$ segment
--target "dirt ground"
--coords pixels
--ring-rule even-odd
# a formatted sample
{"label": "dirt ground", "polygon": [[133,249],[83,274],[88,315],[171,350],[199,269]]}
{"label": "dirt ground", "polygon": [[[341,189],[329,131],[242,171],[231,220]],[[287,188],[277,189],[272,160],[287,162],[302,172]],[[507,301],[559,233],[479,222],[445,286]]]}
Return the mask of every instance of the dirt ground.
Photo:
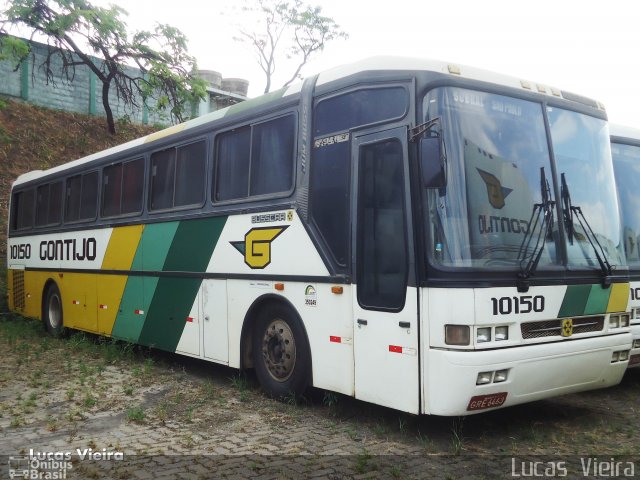
{"label": "dirt ground", "polygon": [[[417,417],[314,389],[305,401],[278,401],[265,397],[251,373],[240,375],[236,370],[196,360],[77,333],[61,340],[47,336],[40,323],[4,313],[0,320],[0,478],[26,471],[33,478],[328,478],[404,478],[485,479],[540,476],[570,478],[640,478],[640,431],[639,427],[640,369],[629,371],[618,387],[557,398],[462,418]],[[38,459],[25,467],[26,457]]]}

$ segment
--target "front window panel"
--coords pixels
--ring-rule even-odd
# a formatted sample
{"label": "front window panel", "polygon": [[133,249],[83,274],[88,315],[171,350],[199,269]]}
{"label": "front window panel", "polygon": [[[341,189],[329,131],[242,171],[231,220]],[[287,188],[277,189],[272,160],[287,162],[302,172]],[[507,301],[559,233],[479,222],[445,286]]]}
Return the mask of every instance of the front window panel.
{"label": "front window panel", "polygon": [[622,215],[624,248],[628,264],[636,269],[640,268],[640,226],[640,191],[640,146],[635,146],[612,143],[611,147],[614,163],[614,169]]}
{"label": "front window panel", "polygon": [[[531,219],[542,199],[541,182],[552,184],[550,156],[545,132],[544,113],[541,104],[489,93],[450,87],[434,89],[425,98],[426,121],[440,116],[447,156],[447,187],[426,190],[427,205],[425,209],[431,233],[431,243],[427,250],[432,262],[445,267],[468,267],[490,269],[519,269],[531,254],[535,242],[525,247]],[[559,264],[553,240],[546,237],[546,242],[537,268]],[[537,235],[541,227],[540,221],[531,233]]]}
{"label": "front window panel", "polygon": [[[587,266],[599,268],[599,263],[587,234],[590,226],[603,249],[610,265],[619,265],[625,263],[621,235],[621,228],[614,176],[611,160],[609,133],[606,121],[585,115],[557,108],[548,107],[548,114],[554,153],[559,179],[564,175],[569,197],[565,195],[562,199],[564,214],[567,215],[566,200],[570,198],[573,208],[573,235],[567,235],[568,262],[570,266]],[[584,225],[579,222],[576,208],[580,208],[588,224]],[[565,225],[565,231],[570,232],[570,225]]]}

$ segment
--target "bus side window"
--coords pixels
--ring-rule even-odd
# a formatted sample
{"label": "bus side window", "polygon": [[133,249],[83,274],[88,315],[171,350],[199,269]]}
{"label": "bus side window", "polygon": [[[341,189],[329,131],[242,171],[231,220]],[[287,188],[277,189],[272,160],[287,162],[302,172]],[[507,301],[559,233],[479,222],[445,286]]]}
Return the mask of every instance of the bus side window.
{"label": "bus side window", "polygon": [[175,176],[175,148],[171,148],[166,150],[153,153],[151,156],[151,183],[150,202],[149,206],[150,210],[159,210],[171,208],[173,204],[174,176]]}
{"label": "bus side window", "polygon": [[47,222],[48,225],[60,225],[62,218],[62,206],[63,184],[62,180],[57,182],[52,183],[49,192],[49,198]]}
{"label": "bus side window", "polygon": [[177,161],[176,165],[174,206],[202,205],[204,201],[206,170],[206,146],[204,140],[177,148]]}
{"label": "bus side window", "polygon": [[123,184],[122,188],[121,211],[122,214],[140,213],[142,209],[143,192],[144,182],[144,159],[141,158],[128,162],[123,165]]}
{"label": "bus side window", "polygon": [[65,222],[72,222],[82,220],[92,220],[96,218],[97,208],[98,178],[98,172],[94,171],[83,175],[78,175],[68,178],[66,183],[67,187],[65,209]]}
{"label": "bus side window", "polygon": [[248,197],[248,179],[250,164],[250,149],[251,127],[245,127],[226,133],[222,134],[218,137],[216,155],[216,186],[214,194],[215,201],[221,201]]}
{"label": "bus side window", "polygon": [[46,184],[37,187],[36,193],[35,226],[45,226],[48,222],[48,206],[50,191],[50,184]]}
{"label": "bus side window", "polygon": [[21,230],[31,228],[33,224],[34,208],[35,194],[33,189],[23,191],[15,194],[13,200],[14,223],[13,228],[16,230]]}
{"label": "bus side window", "polygon": [[254,126],[252,134],[250,196],[287,192],[291,188],[293,177],[293,155],[295,128],[293,114]]}

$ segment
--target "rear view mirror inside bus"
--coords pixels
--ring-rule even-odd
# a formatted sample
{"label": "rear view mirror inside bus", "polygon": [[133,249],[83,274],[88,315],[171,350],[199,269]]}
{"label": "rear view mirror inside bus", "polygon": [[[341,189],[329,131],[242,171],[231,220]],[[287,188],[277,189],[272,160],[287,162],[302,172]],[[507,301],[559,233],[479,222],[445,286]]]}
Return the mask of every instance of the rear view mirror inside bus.
{"label": "rear view mirror inside bus", "polygon": [[441,138],[437,135],[432,137],[426,137],[421,139],[419,149],[420,161],[423,185],[426,188],[442,188],[446,186],[446,180],[445,159],[443,153]]}

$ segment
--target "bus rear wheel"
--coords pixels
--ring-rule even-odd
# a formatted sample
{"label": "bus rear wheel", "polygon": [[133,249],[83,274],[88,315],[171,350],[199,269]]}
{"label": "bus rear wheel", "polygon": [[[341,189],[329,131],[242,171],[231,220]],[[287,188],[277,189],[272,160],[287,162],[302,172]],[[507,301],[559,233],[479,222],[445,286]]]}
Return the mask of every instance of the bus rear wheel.
{"label": "bus rear wheel", "polygon": [[63,320],[63,313],[61,296],[58,287],[53,283],[47,290],[44,307],[44,316],[45,326],[50,335],[56,337],[60,337],[64,335],[65,331]]}
{"label": "bus rear wheel", "polygon": [[287,308],[281,305],[273,304],[263,309],[256,321],[252,341],[252,346],[256,375],[263,389],[268,394],[276,398],[282,398],[292,395],[298,398],[304,393],[309,384],[311,376],[311,368],[310,351],[304,330],[298,317]]}

